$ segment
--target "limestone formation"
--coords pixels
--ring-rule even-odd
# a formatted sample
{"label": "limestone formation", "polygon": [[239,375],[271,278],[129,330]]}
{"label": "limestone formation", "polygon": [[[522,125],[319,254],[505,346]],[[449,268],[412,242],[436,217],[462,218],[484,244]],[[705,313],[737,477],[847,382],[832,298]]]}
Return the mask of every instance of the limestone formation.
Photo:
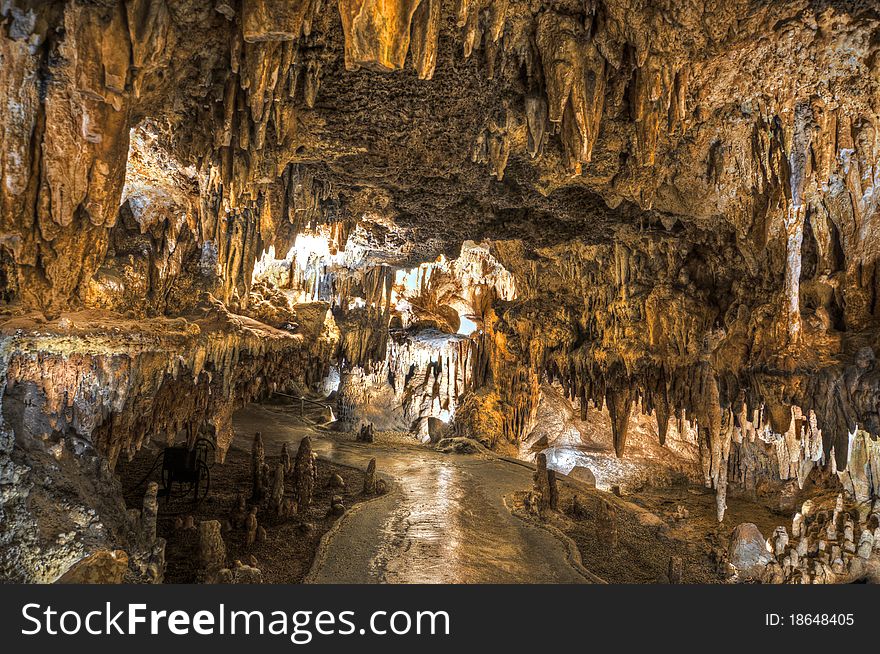
{"label": "limestone formation", "polygon": [[333,489],[344,489],[346,485],[344,479],[337,473],[333,473],[328,480],[327,487]]}
{"label": "limestone formation", "polygon": [[376,459],[372,458],[369,462],[365,474],[363,491],[365,495],[372,495],[377,493]]}
{"label": "limestone formation", "polygon": [[328,511],[328,515],[341,516],[345,512],[346,508],[343,502],[343,497],[340,495],[335,495],[331,497],[330,507]]}
{"label": "limestone formation", "polygon": [[547,461],[545,453],[539,453],[536,458],[537,468],[534,474],[534,484],[535,490],[538,496],[539,509],[541,513],[547,510],[556,510],[558,506],[558,491],[555,471],[547,468]]}
{"label": "limestone formation", "polygon": [[596,516],[597,528],[601,542],[608,551],[613,550],[618,547],[619,539],[619,530],[614,508],[610,503],[604,500],[599,500],[597,518]]}
{"label": "limestone formation", "polygon": [[158,499],[158,484],[155,482],[150,482],[147,487],[143,503],[143,507],[141,521],[141,526],[142,532],[141,537],[143,543],[150,545],[156,541],[157,535]]}
{"label": "limestone formation", "polygon": [[236,499],[236,505],[234,509],[230,520],[232,527],[237,529],[244,528],[247,521],[248,511],[245,497],[243,493],[239,493]]}
{"label": "limestone formation", "polygon": [[796,538],[800,537],[803,528],[804,520],[804,516],[801,512],[795,513],[792,523],[792,537]]}
{"label": "limestone formation", "polygon": [[868,530],[866,529],[862,531],[859,541],[857,553],[860,558],[867,560],[871,558],[874,546],[874,535]]}
{"label": "limestone formation", "polygon": [[231,572],[231,580],[227,583],[242,584],[259,584],[263,583],[263,579],[261,570],[254,566],[244,565],[236,565]]}
{"label": "limestone formation", "polygon": [[789,539],[786,528],[783,526],[778,526],[774,532],[772,539],[772,546],[774,555],[778,557],[784,553],[789,543]]}
{"label": "limestone formation", "polygon": [[248,514],[245,522],[246,536],[246,543],[248,547],[252,547],[257,541],[257,534],[259,527],[257,517],[257,507],[253,506]]}
{"label": "limestone formation", "polygon": [[265,465],[265,456],[261,433],[257,432],[254,436],[251,453],[251,467],[252,487],[251,500],[258,503],[262,500],[266,490],[266,480],[264,472]]}
{"label": "limestone formation", "polygon": [[109,551],[102,550],[95,553],[77,563],[58,579],[56,583],[69,584],[118,584],[123,583],[128,569],[129,558],[123,550]]}
{"label": "limestone formation", "polygon": [[294,464],[294,489],[299,513],[304,515],[311,505],[317,477],[317,469],[315,463],[315,456],[312,451],[311,440],[309,436],[305,436],[300,442]]}
{"label": "limestone formation", "polygon": [[218,520],[200,521],[198,547],[199,565],[209,579],[220,569],[226,566],[226,547],[221,535],[221,526]]}
{"label": "limestone formation", "polygon": [[735,528],[731,534],[727,555],[730,562],[734,567],[741,578],[747,579],[752,578],[759,578],[763,575],[765,566],[772,560],[765,546],[765,540],[755,524],[749,523],[742,523]]}
{"label": "limestone formation", "polygon": [[676,556],[670,558],[667,575],[670,583],[675,584],[680,584],[683,582],[684,568],[684,562],[682,558]]}
{"label": "limestone formation", "polygon": [[285,477],[284,462],[279,462],[276,466],[274,475],[272,479],[272,485],[270,497],[270,506],[276,517],[281,518],[285,517],[286,507],[284,495],[285,491],[284,481]]}
{"label": "limestone formation", "polygon": [[360,426],[357,436],[357,442],[372,443],[374,439],[373,428],[373,424],[371,423],[369,424],[365,424]]}
{"label": "limestone formation", "polygon": [[570,471],[569,476],[574,479],[591,487],[596,487],[596,479],[594,474],[588,467],[577,465]]}
{"label": "limestone formation", "polygon": [[284,472],[286,474],[290,474],[292,471],[292,463],[287,442],[284,442],[281,447],[280,459],[283,466]]}

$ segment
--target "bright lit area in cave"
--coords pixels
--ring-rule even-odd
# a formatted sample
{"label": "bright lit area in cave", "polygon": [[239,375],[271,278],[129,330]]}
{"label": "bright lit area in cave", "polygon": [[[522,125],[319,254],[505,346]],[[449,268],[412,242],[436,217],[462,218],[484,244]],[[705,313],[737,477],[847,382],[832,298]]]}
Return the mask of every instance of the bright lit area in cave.
{"label": "bright lit area in cave", "polygon": [[621,2],[262,0],[191,2],[0,1],[0,582],[147,583],[851,584],[880,582],[880,78],[880,18],[857,2]]}

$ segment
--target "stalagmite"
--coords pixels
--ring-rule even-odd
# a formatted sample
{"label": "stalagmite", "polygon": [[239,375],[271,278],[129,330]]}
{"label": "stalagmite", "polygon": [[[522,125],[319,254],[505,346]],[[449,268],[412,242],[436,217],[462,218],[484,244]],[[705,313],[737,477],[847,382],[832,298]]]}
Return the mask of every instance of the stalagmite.
{"label": "stalagmite", "polygon": [[199,564],[201,568],[209,578],[220,569],[226,567],[226,548],[221,535],[220,521],[211,520],[199,522]]}
{"label": "stalagmite", "polygon": [[682,557],[672,556],[669,561],[667,575],[670,583],[675,584],[679,584],[683,583],[684,569],[684,561]]}
{"label": "stalagmite", "polygon": [[874,536],[869,530],[865,529],[861,533],[857,549],[857,553],[860,558],[867,560],[871,557],[874,546]]}
{"label": "stalagmite", "polygon": [[372,422],[369,424],[361,425],[358,432],[357,438],[357,442],[372,443],[374,439],[373,426]]}
{"label": "stalagmite", "polygon": [[346,485],[344,480],[338,473],[334,473],[330,478],[327,483],[327,488],[340,489],[344,489]]}
{"label": "stalagmite", "polygon": [[615,510],[611,504],[601,499],[598,506],[597,528],[601,538],[602,542],[608,550],[613,550],[618,547],[619,539],[619,533]]}
{"label": "stalagmite", "polygon": [[265,491],[265,478],[264,474],[265,458],[264,450],[261,433],[256,431],[252,444],[251,457],[252,492],[251,497],[252,501],[258,502],[263,498]]}
{"label": "stalagmite", "polygon": [[282,444],[280,456],[284,471],[286,474],[290,474],[292,471],[292,463],[287,442]]}
{"label": "stalagmite", "polygon": [[376,458],[372,458],[367,467],[365,474],[363,492],[367,495],[374,495],[377,491],[376,462]]}
{"label": "stalagmite", "polygon": [[284,489],[285,467],[283,462],[279,462],[276,466],[273,478],[270,500],[270,507],[277,517],[284,518],[286,508],[284,498],[285,487]]}
{"label": "stalagmite", "polygon": [[236,505],[231,516],[230,521],[232,527],[237,529],[245,527],[248,514],[248,511],[245,497],[243,493],[239,493],[236,499]]}
{"label": "stalagmite", "polygon": [[536,458],[537,468],[534,474],[534,484],[538,497],[539,502],[538,506],[541,514],[548,510],[556,510],[558,503],[558,491],[555,471],[547,469],[547,459],[545,453],[539,453]]}
{"label": "stalagmite", "polygon": [[802,535],[802,531],[804,522],[804,517],[801,512],[797,512],[794,517],[792,523],[792,538],[798,538]]}
{"label": "stalagmite", "polygon": [[147,486],[147,490],[144,497],[141,522],[142,528],[142,539],[145,544],[151,545],[156,541],[157,535],[157,519],[159,510],[157,494],[158,494],[158,484],[155,482],[150,482]]}
{"label": "stalagmite", "polygon": [[770,562],[771,558],[765,547],[765,540],[754,523],[742,523],[732,531],[728,548],[728,556],[731,563],[742,578],[760,578],[765,566]]}
{"label": "stalagmite", "polygon": [[789,543],[789,539],[786,528],[783,526],[778,526],[775,531],[772,539],[774,555],[778,557],[784,553]]}
{"label": "stalagmite", "polygon": [[300,442],[294,465],[294,486],[298,509],[301,514],[305,514],[311,505],[313,491],[316,483],[317,471],[312,450],[310,436],[305,436]]}
{"label": "stalagmite", "polygon": [[246,543],[249,548],[254,545],[257,539],[258,524],[257,515],[257,507],[253,506],[248,514],[245,522],[246,536]]}

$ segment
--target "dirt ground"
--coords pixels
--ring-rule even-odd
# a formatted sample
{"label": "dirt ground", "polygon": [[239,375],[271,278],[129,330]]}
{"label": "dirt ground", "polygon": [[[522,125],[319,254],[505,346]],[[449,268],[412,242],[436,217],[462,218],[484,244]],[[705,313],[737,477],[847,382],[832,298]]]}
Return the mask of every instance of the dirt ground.
{"label": "dirt ground", "polygon": [[[311,507],[306,514],[282,520],[276,519],[267,509],[258,512],[258,523],[266,529],[267,539],[247,548],[245,528],[223,530],[229,565],[237,559],[247,564],[250,556],[254,557],[265,583],[300,583],[308,572],[320,540],[339,517],[327,515],[332,495],[342,495],[346,509],[366,498],[362,493],[364,477],[363,471],[318,459],[318,479]],[[198,566],[198,525],[200,521],[216,519],[223,524],[231,518],[239,492],[249,498],[251,486],[250,456],[244,447],[231,447],[223,464],[217,463],[211,467],[210,494],[195,507],[189,497],[171,499],[168,503],[161,497],[159,505],[158,534],[167,540],[165,583],[197,583],[201,581]],[[129,508],[141,508],[147,481],[139,483],[161,453],[163,448],[147,446],[130,462],[119,462],[117,473],[123,483],[125,500]],[[345,490],[327,488],[328,481],[333,474],[339,474],[345,482]],[[193,516],[196,529],[176,528],[175,521],[188,515]],[[266,453],[266,462],[273,470],[279,458],[279,453]],[[158,467],[147,480],[159,481],[160,473]],[[292,497],[292,486],[289,479],[286,483],[286,497]]]}
{"label": "dirt ground", "polygon": [[[724,523],[717,523],[714,493],[697,486],[645,489],[637,495],[618,497],[612,494],[563,481],[559,483],[559,512],[548,514],[547,521],[562,531],[576,543],[586,568],[609,583],[668,583],[669,562],[672,557],[680,557],[683,562],[683,583],[694,584],[725,583],[726,578],[719,570],[716,553],[726,549],[729,537],[735,526],[743,522],[754,522],[767,538],[776,526],[789,523],[791,517],[772,512],[762,505],[739,499],[729,499]],[[604,501],[610,508],[611,522],[604,516],[600,506]],[[522,493],[514,501],[520,503],[526,493]]]}

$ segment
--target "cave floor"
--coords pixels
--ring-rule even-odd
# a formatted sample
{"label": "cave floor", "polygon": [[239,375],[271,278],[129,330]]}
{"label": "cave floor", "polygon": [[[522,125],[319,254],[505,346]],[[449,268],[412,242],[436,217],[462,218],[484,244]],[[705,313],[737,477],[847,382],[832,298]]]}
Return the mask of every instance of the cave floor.
{"label": "cave floor", "polygon": [[[310,435],[317,455],[331,463],[363,469],[374,456],[379,474],[391,482],[391,493],[358,505],[338,523],[305,580],[314,583],[583,583],[588,580],[570,564],[566,544],[532,520],[512,515],[507,506],[515,507],[533,483],[531,466],[487,454],[443,454],[401,434],[377,433],[375,443],[357,443],[353,434],[311,426],[300,418],[300,407],[282,404],[253,404],[235,413],[233,422],[237,436],[232,448],[248,449],[252,433],[260,430],[268,451],[277,451],[285,441],[293,451],[303,436]],[[765,536],[788,518],[745,498],[729,498],[726,521],[717,524],[714,495],[701,487],[648,488],[622,499],[561,477],[560,512],[546,521],[573,541],[587,570],[612,583],[664,583],[670,557],[682,558],[684,583],[724,583],[713,554],[723,549],[732,528],[740,522],[755,522]],[[610,548],[595,509],[602,500],[614,506],[617,540]],[[568,508],[573,494],[580,498],[580,515],[572,515]],[[675,516],[683,508],[688,517]]]}
{"label": "cave floor", "polygon": [[[285,441],[294,446],[308,433],[319,456],[339,464],[364,468],[372,457],[377,458],[377,471],[392,483],[391,493],[363,504],[342,519],[306,580],[317,583],[582,583],[587,580],[568,562],[566,546],[549,532],[513,516],[504,505],[504,496],[532,485],[532,469],[483,454],[443,454],[416,444],[374,442],[370,444],[354,442],[352,434],[316,430],[295,419],[300,407],[254,404],[237,412],[232,420],[238,436],[260,431],[268,451],[274,451]],[[239,447],[244,447],[247,438],[236,438]]]}
{"label": "cave floor", "polygon": [[[308,572],[322,536],[331,529],[337,518],[328,512],[332,495],[340,495],[345,505],[350,507],[364,500],[362,490],[365,475],[362,470],[319,459],[317,482],[312,504],[307,513],[288,518],[278,518],[263,510],[258,517],[259,524],[266,529],[266,539],[248,546],[244,528],[239,524],[223,533],[229,562],[239,560],[246,563],[253,557],[265,583],[301,583]],[[175,521],[192,515],[196,525],[203,520],[218,520],[222,524],[233,516],[239,494],[251,488],[251,467],[250,438],[239,438],[228,453],[225,462],[212,467],[211,493],[200,503],[194,507],[189,497],[176,497],[168,503],[161,497],[157,525],[159,535],[167,540],[165,583],[199,583],[205,580],[198,562],[198,530],[176,527]],[[121,462],[117,471],[123,479],[126,503],[131,508],[140,508],[145,485],[133,485],[147,473],[163,447],[156,444],[145,448],[130,462]],[[345,489],[330,489],[327,482],[334,473],[340,475],[345,483]],[[267,450],[266,459],[270,465],[278,461],[280,446]],[[159,474],[156,470],[149,478],[158,482]]]}
{"label": "cave floor", "polygon": [[[316,424],[322,412],[309,404],[304,418],[298,403],[252,404],[236,412],[232,420],[236,435],[210,500],[200,506],[197,519],[223,519],[231,514],[239,489],[249,485],[250,446],[253,433],[261,431],[268,458],[273,458],[285,442],[293,453],[304,436],[310,435],[319,458],[319,489],[308,531],[302,531],[302,520],[268,524],[268,541],[248,549],[237,530],[227,537],[231,558],[255,556],[268,583],[583,583],[589,580],[571,564],[567,544],[521,511],[524,496],[533,483],[533,467],[487,453],[447,454],[422,445],[406,434],[377,432],[375,443],[358,443],[353,432],[334,431]],[[621,498],[560,476],[560,509],[543,522],[563,532],[576,546],[586,570],[611,583],[663,583],[671,556],[684,561],[684,583],[724,583],[712,554],[725,544],[733,525],[754,521],[765,536],[787,518],[744,498],[729,498],[725,523],[716,523],[714,495],[701,487],[648,488]],[[169,540],[169,582],[198,582],[197,571],[184,562],[195,559],[195,539],[173,528],[174,514],[160,515],[160,534]],[[346,478],[345,505],[353,508],[340,520],[325,515],[329,500],[326,481],[333,472]],[[379,475],[391,483],[388,494],[366,500],[360,493],[365,467],[375,456]],[[613,505],[615,541],[611,547],[598,507],[604,502]],[[138,458],[129,474],[140,477],[153,455]],[[134,491],[128,503],[136,507],[141,495]]]}
{"label": "cave floor", "polygon": [[[682,560],[682,583],[693,584],[724,583],[729,580],[718,564],[722,552],[726,549],[731,532],[735,526],[743,522],[754,522],[765,537],[771,536],[776,526],[789,522],[789,517],[774,512],[760,504],[744,498],[728,498],[728,508],[723,522],[718,524],[714,493],[702,487],[685,485],[665,488],[646,488],[638,493],[620,498],[604,492],[574,487],[567,483],[561,486],[560,499],[561,513],[553,516],[552,522],[576,542],[585,567],[609,583],[668,583],[669,562],[673,556]],[[609,525],[603,522],[599,504],[604,501],[612,507],[615,537],[609,535]],[[571,501],[574,495],[578,496],[578,509],[573,511]]]}

